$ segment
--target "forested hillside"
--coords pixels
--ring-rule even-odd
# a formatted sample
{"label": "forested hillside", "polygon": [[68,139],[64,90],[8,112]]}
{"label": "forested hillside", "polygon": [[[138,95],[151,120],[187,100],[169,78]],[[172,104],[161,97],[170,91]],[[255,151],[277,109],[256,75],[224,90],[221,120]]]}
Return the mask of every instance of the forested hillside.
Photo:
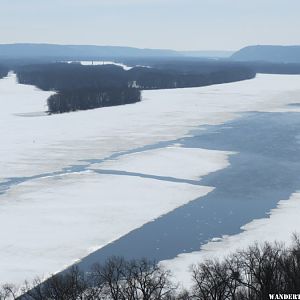
{"label": "forested hillside", "polygon": [[255,46],[250,46],[243,48],[232,55],[231,58],[238,61],[262,61],[278,63],[300,63],[300,46],[287,46],[265,45],[259,45]]}

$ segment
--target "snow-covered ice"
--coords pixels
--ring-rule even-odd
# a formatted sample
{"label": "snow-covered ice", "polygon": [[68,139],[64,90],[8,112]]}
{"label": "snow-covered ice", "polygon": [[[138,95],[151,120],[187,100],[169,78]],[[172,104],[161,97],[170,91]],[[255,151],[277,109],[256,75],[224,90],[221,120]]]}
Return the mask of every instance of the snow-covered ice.
{"label": "snow-covered ice", "polygon": [[199,180],[201,177],[210,173],[229,166],[228,155],[234,154],[230,152],[209,150],[193,148],[185,148],[172,146],[161,149],[150,150],[126,155],[114,160],[108,160],[100,164],[94,164],[90,167],[93,169],[112,170],[122,171],[167,177],[171,177],[180,179],[195,180]]}
{"label": "snow-covered ice", "polygon": [[17,84],[16,79],[16,74],[11,73],[5,78],[0,80],[0,99],[2,107],[0,111],[1,128],[10,127],[5,123],[9,121],[15,121],[19,118],[15,118],[18,114],[37,113],[42,113],[47,111],[47,104],[45,100],[54,93],[42,91],[35,87],[30,85]]}
{"label": "snow-covered ice", "polygon": [[190,131],[202,125],[216,125],[239,117],[242,113],[252,111],[300,111],[296,106],[292,107],[286,104],[299,103],[300,76],[272,75],[261,75],[252,80],[208,87],[171,90],[143,91],[143,102],[125,106],[113,107],[48,116],[44,114],[46,100],[51,93],[40,91],[34,87],[17,84],[15,75],[11,74],[8,78],[0,80],[0,100],[2,108],[0,112],[1,159],[0,184],[12,177],[40,176],[39,180],[29,178],[23,184],[17,184],[0,196],[0,258],[0,282],[10,281],[18,283],[36,276],[58,271],[75,260],[119,237],[131,230],[211,191],[214,187],[204,187],[191,184],[127,176],[95,174],[92,169],[110,169],[183,179],[195,179],[227,166],[230,153],[198,149],[188,149],[178,146],[145,151],[121,156],[114,160],[107,160],[100,164],[89,164],[90,171],[51,177],[51,172],[60,171],[69,166],[81,165],[87,160],[108,158],[113,154],[164,141],[171,141],[189,135]]}
{"label": "snow-covered ice", "polygon": [[51,177],[31,181],[20,185],[1,197],[0,222],[1,229],[0,234],[0,283],[8,282],[21,283],[26,279],[31,280],[38,275],[42,276],[62,270],[64,266],[68,265],[80,258],[118,238],[132,230],[194,199],[210,192],[213,188],[192,185],[181,183],[176,183],[124,176],[102,175],[89,172],[60,176],[59,178]]}
{"label": "snow-covered ice", "polygon": [[294,111],[300,109],[296,107],[286,107],[287,103],[300,102],[295,91],[299,89],[300,76],[272,75],[261,75],[252,80],[207,87],[169,90],[143,91],[143,102],[123,106],[102,108],[88,111],[84,111],[48,116],[19,116],[23,113],[35,113],[45,111],[45,102],[50,93],[39,91],[34,87],[17,84],[14,75],[0,81],[0,102],[5,104],[0,112],[0,132],[1,140],[0,155],[1,159],[0,182],[9,177],[31,176],[45,172],[50,172],[59,170],[70,165],[78,164],[79,159],[98,159],[107,157],[116,152],[125,151],[149,144],[176,139],[188,135],[190,131],[201,125],[216,125],[232,119],[238,117],[239,113],[251,111]]}

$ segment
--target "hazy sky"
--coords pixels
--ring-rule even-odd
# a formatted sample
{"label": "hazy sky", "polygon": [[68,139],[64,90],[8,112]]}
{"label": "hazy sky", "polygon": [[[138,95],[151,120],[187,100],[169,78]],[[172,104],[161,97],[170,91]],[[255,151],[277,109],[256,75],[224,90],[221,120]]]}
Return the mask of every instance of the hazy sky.
{"label": "hazy sky", "polygon": [[154,48],[171,48],[181,50],[235,50],[250,44],[300,44],[300,0],[0,0],[0,43],[27,42],[41,42],[67,44],[117,45]]}

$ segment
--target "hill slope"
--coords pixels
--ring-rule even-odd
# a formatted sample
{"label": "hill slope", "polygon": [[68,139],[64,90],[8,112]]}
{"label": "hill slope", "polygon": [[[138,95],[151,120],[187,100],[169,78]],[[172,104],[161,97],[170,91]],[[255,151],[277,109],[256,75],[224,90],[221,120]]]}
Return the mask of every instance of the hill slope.
{"label": "hill slope", "polygon": [[135,58],[148,57],[152,58],[161,57],[182,57],[207,58],[214,57],[219,58],[228,57],[234,52],[228,51],[180,51],[161,49],[144,49],[131,47],[109,46],[81,45],[69,45],[47,44],[21,43],[14,44],[0,44],[0,59],[6,58],[15,59],[15,58],[22,59],[29,59],[36,58],[40,59],[47,58],[72,58],[76,59],[85,58],[107,58],[130,57]]}
{"label": "hill slope", "polygon": [[300,63],[300,46],[281,46],[263,45],[261,46],[250,46],[243,48],[232,55],[230,58],[239,61],[261,61],[281,63]]}
{"label": "hill slope", "polygon": [[148,49],[142,49],[130,47],[106,46],[80,45],[68,45],[46,44],[0,44],[0,58],[41,58],[45,57],[49,58],[60,57],[78,57],[76,58],[85,57],[146,57],[169,56],[178,56],[181,54],[172,50]]}

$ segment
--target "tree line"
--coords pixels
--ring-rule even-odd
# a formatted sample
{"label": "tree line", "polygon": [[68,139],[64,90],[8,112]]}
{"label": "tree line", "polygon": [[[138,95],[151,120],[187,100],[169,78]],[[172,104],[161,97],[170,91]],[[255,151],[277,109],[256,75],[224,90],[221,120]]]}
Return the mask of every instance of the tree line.
{"label": "tree line", "polygon": [[190,275],[192,284],[190,290],[184,290],[172,280],[171,272],[155,262],[146,259],[132,260],[128,261],[120,257],[112,257],[102,264],[94,264],[88,272],[82,272],[75,266],[60,274],[55,275],[44,281],[37,279],[30,284],[26,282],[21,291],[22,296],[18,296],[19,291],[12,285],[4,285],[0,291],[0,300],[14,299],[29,300],[98,300],[102,299],[123,300],[264,300],[277,294],[300,294],[300,242],[298,237],[294,236],[293,246],[287,247],[279,243],[254,244],[243,250],[235,252],[222,259],[207,260],[192,266]]}
{"label": "tree line", "polygon": [[56,90],[54,91],[69,90],[79,88],[112,88],[131,87],[134,85],[141,89],[160,89],[182,87],[194,87],[213,84],[222,83],[253,78],[256,74],[252,69],[243,65],[237,63],[211,62],[197,62],[175,61],[171,63],[160,63],[154,64],[152,68],[146,67],[135,67],[127,71],[121,67],[114,65],[82,65],[78,63],[59,63],[28,65],[17,67],[15,70],[17,74],[19,82],[25,84],[33,84],[43,90]]}
{"label": "tree line", "polygon": [[[34,85],[43,90],[51,91],[55,91],[58,93],[48,99],[48,105],[49,113],[58,113],[77,110],[132,103],[141,101],[141,90],[192,87],[196,87],[242,80],[249,79],[255,77],[255,72],[249,68],[233,63],[221,64],[217,66],[213,63],[202,67],[199,63],[196,68],[193,64],[181,63],[177,62],[177,64],[173,64],[171,69],[169,66],[162,66],[153,68],[141,67],[136,67],[126,71],[121,67],[113,65],[103,65],[87,66],[75,63],[57,63],[26,65],[22,65],[14,68],[20,83]],[[184,64],[185,68],[181,68]]]}
{"label": "tree line", "polygon": [[61,113],[79,110],[85,110],[102,107],[120,105],[133,103],[141,101],[141,94],[138,89],[130,88],[108,88],[104,90],[93,88],[79,88],[81,89],[71,90],[59,92],[49,97],[47,100],[48,109],[50,113]]}
{"label": "tree line", "polygon": [[270,74],[288,74],[293,75],[300,74],[300,63],[282,63],[262,62],[247,62],[245,64],[252,68],[255,72],[259,73]]}

